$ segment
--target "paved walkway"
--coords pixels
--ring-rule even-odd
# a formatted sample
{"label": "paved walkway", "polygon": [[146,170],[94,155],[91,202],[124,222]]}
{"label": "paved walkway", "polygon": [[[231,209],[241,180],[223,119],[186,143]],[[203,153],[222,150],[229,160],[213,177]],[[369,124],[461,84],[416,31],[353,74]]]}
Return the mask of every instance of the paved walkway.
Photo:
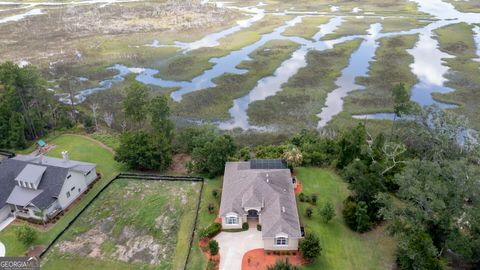
{"label": "paved walkway", "polygon": [[0,243],[0,257],[4,257],[5,256],[5,252],[6,252],[4,244],[1,242]]}
{"label": "paved walkway", "polygon": [[[15,218],[13,217],[8,217],[7,219],[0,223],[0,231],[1,231],[6,228],[9,224],[15,220]],[[1,241],[0,244],[0,257],[4,257],[6,252],[6,250],[5,246]]]}
{"label": "paved walkway", "polygon": [[254,249],[263,248],[262,233],[255,228],[257,227],[251,227],[249,230],[240,232],[222,232],[214,238],[219,244],[220,248],[220,270],[241,270],[242,264],[242,259],[245,253],[250,250]]}
{"label": "paved walkway", "polygon": [[13,222],[16,219],[13,217],[8,217],[8,218],[1,222],[0,223],[0,231],[1,231],[6,228],[9,224]]}

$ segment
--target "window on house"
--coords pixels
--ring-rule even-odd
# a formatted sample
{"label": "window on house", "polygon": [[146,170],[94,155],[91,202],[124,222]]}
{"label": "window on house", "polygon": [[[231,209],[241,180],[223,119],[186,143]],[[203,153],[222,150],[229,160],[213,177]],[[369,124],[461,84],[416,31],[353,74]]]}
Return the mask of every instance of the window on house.
{"label": "window on house", "polygon": [[71,191],[73,191],[76,187],[75,186],[71,188]]}
{"label": "window on house", "polygon": [[275,245],[280,246],[284,246],[288,245],[288,239],[285,237],[279,237],[275,238]]}
{"label": "window on house", "polygon": [[71,178],[71,175],[69,175],[68,174],[67,179]]}
{"label": "window on house", "polygon": [[69,191],[66,193],[66,197],[69,198],[70,196],[70,192]]}
{"label": "window on house", "polygon": [[237,217],[227,217],[227,224],[238,224],[238,220]]}

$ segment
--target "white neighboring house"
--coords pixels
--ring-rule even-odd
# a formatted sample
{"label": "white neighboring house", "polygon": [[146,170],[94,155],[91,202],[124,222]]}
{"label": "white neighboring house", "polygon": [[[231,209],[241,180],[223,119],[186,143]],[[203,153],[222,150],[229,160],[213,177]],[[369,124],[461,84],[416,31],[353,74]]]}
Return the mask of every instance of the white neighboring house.
{"label": "white neighboring house", "polygon": [[295,182],[292,178],[290,171],[282,160],[252,160],[248,162],[226,162],[220,210],[220,216],[222,220],[222,226],[223,230],[234,229],[241,229],[243,223],[249,220],[257,221],[262,227],[262,237],[265,250],[297,250],[299,242],[302,236],[294,190]]}
{"label": "white neighboring house", "polygon": [[26,219],[47,220],[53,217],[61,211],[66,209],[76,199],[80,196],[97,177],[96,168],[96,164],[69,160],[67,152],[62,152],[64,158],[54,158],[41,155],[39,156],[29,156],[19,155],[12,158],[4,160],[0,162],[0,222],[4,220],[11,215]]}

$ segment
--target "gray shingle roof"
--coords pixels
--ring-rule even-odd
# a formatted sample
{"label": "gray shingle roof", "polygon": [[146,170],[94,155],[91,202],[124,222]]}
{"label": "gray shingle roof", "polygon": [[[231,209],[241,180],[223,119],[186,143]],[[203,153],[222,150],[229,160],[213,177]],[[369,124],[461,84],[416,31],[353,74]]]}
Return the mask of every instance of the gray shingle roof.
{"label": "gray shingle roof", "polygon": [[87,173],[97,166],[92,163],[83,162],[72,160],[65,160],[61,158],[56,158],[44,156],[43,155],[37,156],[17,155],[12,159],[24,161],[37,164],[54,166],[55,167],[67,168],[78,172]]}
{"label": "gray shingle roof", "polygon": [[35,184],[35,185],[39,182],[43,175],[46,169],[46,167],[44,166],[40,166],[31,164],[27,164],[24,168],[20,173],[15,179],[17,181],[21,181],[27,183]]}
{"label": "gray shingle roof", "polygon": [[249,162],[228,162],[225,167],[225,171],[220,211],[220,215],[224,216],[228,213],[233,212],[243,215],[245,213],[244,206],[253,207],[261,202],[264,206],[260,212],[262,223],[262,233],[263,237],[274,237],[280,233],[285,233],[292,237],[301,238],[301,233],[297,207],[291,177],[290,169],[250,169]]}
{"label": "gray shingle roof", "polygon": [[29,205],[33,200],[34,199],[44,191],[42,190],[36,190],[22,187],[18,186],[15,186],[12,192],[7,200],[7,203],[10,204],[24,207]]}
{"label": "gray shingle roof", "polygon": [[[69,170],[68,168],[56,167],[48,165],[44,165],[46,168],[37,190],[44,190],[30,202],[41,209],[47,209],[56,199],[60,192]],[[32,163],[13,158],[4,160],[0,164],[0,208],[5,205],[16,184],[15,179],[27,165]]]}

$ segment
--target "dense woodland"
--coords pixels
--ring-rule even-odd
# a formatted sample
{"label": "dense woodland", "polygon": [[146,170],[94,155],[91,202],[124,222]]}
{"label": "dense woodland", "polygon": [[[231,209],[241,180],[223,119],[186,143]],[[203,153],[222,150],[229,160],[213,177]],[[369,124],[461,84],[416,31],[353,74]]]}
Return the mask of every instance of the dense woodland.
{"label": "dense woodland", "polygon": [[10,62],[7,62],[0,65],[0,148],[22,148],[26,147],[28,141],[38,138],[47,134],[50,130],[57,129],[71,128],[74,124],[74,118],[72,112],[69,107],[60,103],[54,98],[53,94],[47,90],[46,83],[41,77],[35,67],[29,66],[22,68]]}
{"label": "dense woodland", "polygon": [[[125,119],[122,124],[120,144],[115,158],[132,169],[145,170],[165,170],[171,162],[173,153],[188,153],[192,159],[187,165],[191,172],[212,177],[222,174],[227,160],[248,160],[252,158],[286,158],[291,167],[304,166],[330,167],[336,170],[348,184],[352,194],[344,202],[343,215],[348,226],[354,231],[365,232],[384,222],[388,221],[388,231],[398,239],[397,264],[400,269],[444,269],[449,264],[470,268],[480,268],[480,180],[479,175],[480,151],[475,133],[467,128],[468,124],[465,118],[435,107],[420,108],[409,102],[409,93],[401,83],[391,90],[395,103],[394,110],[397,116],[390,129],[373,137],[368,131],[368,121],[350,130],[339,130],[328,136],[315,130],[303,130],[280,144],[240,148],[233,137],[210,126],[198,126],[176,129],[172,120],[169,99],[163,95],[152,95],[148,87],[134,82],[124,92],[124,98],[121,105]],[[0,65],[0,148],[23,148],[30,141],[45,135],[52,130],[69,128],[80,122],[88,129],[97,124],[96,117],[82,115],[68,106],[60,104],[46,88],[37,71],[31,67],[20,68],[12,63]]]}

